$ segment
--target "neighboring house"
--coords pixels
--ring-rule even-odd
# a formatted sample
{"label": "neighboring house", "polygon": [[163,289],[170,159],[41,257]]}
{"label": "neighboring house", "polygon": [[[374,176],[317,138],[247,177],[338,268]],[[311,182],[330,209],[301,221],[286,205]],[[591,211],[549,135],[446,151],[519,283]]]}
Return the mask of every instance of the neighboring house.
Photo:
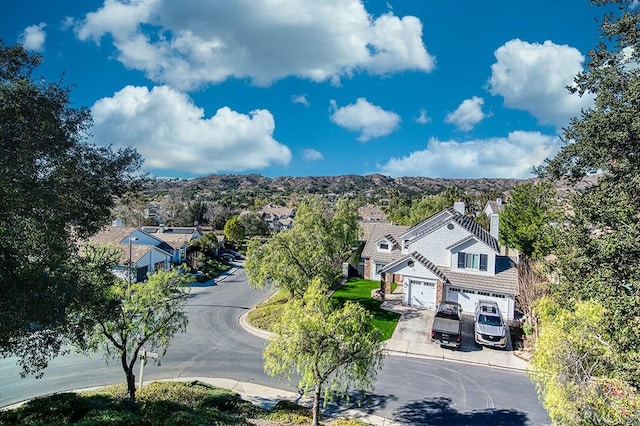
{"label": "neighboring house", "polygon": [[141,230],[150,235],[158,241],[168,244],[171,248],[170,252],[172,253],[172,262],[179,263],[186,261],[189,242],[202,236],[201,230],[197,227],[167,227],[160,225],[162,226],[156,226],[142,227]]}
{"label": "neighboring house", "polygon": [[131,270],[131,282],[145,281],[147,275],[158,270],[166,270],[170,268],[172,258],[171,247],[165,244],[160,244],[146,233],[140,229],[117,226],[111,226],[106,228],[89,239],[89,241],[101,244],[108,243],[114,244],[122,249],[122,255],[119,261],[119,265],[113,272],[123,279],[128,280],[128,276],[127,271]]}
{"label": "neighboring house", "polygon": [[360,221],[383,222],[387,222],[387,218],[385,214],[380,207],[372,204],[367,204],[369,205],[359,207],[357,213],[358,211],[358,216]]}
{"label": "neighboring house", "polygon": [[434,308],[436,304],[445,300],[460,303],[464,311],[473,313],[477,299],[495,300],[506,319],[513,319],[515,300],[518,289],[518,278],[517,269],[510,258],[501,254],[497,239],[499,222],[496,214],[491,216],[492,230],[488,232],[472,219],[464,215],[464,203],[457,202],[453,209],[446,209],[410,228],[389,224],[377,224],[371,233],[363,251],[365,278],[379,280],[384,283],[387,291],[393,281],[403,287],[403,303],[426,308]]}
{"label": "neighboring house", "polygon": [[293,226],[295,214],[293,210],[287,207],[278,206],[274,206],[271,204],[267,204],[266,206],[256,212],[256,214],[268,224],[270,230],[277,232],[285,229],[289,229]]}
{"label": "neighboring house", "polygon": [[505,204],[502,198],[498,198],[495,200],[488,200],[483,211],[490,218],[492,214],[499,214],[504,208]]}

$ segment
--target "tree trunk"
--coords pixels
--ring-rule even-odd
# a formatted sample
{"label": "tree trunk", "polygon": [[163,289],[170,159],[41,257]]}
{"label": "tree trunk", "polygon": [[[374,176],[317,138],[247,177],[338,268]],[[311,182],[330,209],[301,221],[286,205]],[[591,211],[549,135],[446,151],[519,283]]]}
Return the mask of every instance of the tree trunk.
{"label": "tree trunk", "polygon": [[126,372],[127,387],[130,399],[135,402],[136,383],[135,385],[135,376],[132,369],[128,369]]}
{"label": "tree trunk", "polygon": [[135,383],[135,376],[133,372],[133,366],[129,366],[127,362],[127,354],[125,349],[121,355],[121,362],[126,376],[127,388],[131,401],[135,401],[135,394],[136,390]]}
{"label": "tree trunk", "polygon": [[320,415],[320,407],[321,391],[321,387],[317,385],[314,391],[314,398],[312,412],[313,417],[312,424],[313,426],[317,426],[319,425]]}

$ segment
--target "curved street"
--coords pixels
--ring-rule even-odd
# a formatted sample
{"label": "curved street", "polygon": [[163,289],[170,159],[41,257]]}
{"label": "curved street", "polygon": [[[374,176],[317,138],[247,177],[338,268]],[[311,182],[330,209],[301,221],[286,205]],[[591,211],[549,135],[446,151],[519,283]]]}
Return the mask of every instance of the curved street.
{"label": "curved street", "polygon": [[[406,357],[388,356],[379,374],[374,392],[359,407],[352,398],[349,404],[328,407],[327,411],[337,413],[350,407],[405,424],[495,424],[540,425],[549,423],[548,415],[538,402],[534,387],[524,372],[454,362]],[[245,331],[239,324],[239,317],[269,295],[269,290],[255,291],[248,286],[244,270],[240,267],[230,274],[222,277],[213,285],[193,288],[188,303],[189,325],[186,333],[175,336],[167,353],[159,367],[149,362],[145,368],[144,380],[195,377],[226,378],[295,392],[296,387],[282,379],[269,377],[263,372],[261,355],[266,341]],[[111,360],[107,366],[102,356],[91,359],[81,355],[71,354],[55,359],[45,371],[42,379],[31,377],[21,378],[14,359],[0,359],[0,375],[4,380],[0,387],[0,406],[6,406],[32,397],[56,392],[124,382],[124,374],[119,363]]]}

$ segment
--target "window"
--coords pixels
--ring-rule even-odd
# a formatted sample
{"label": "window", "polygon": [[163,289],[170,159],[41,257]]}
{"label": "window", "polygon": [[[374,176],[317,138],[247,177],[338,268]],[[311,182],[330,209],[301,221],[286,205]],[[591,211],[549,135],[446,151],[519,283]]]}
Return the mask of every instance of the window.
{"label": "window", "polygon": [[483,271],[487,271],[488,255],[484,254],[478,254],[459,252],[458,255],[458,269],[474,269]]}
{"label": "window", "polygon": [[389,248],[389,244],[386,242],[382,242],[379,244],[379,248],[382,250],[388,250]]}
{"label": "window", "polygon": [[496,293],[492,294],[493,297],[502,298],[506,298],[505,295],[501,294],[494,294]]}
{"label": "window", "polygon": [[490,293],[489,292],[479,291],[478,290],[477,294],[483,296],[490,296]]}
{"label": "window", "polygon": [[375,267],[375,275],[380,274],[380,271],[387,265],[385,264],[376,264]]}

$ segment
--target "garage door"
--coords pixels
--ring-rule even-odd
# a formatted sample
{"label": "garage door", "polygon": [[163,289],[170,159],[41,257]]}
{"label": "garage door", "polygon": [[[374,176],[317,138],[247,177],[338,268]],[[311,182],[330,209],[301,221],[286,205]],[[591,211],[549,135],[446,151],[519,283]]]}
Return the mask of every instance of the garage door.
{"label": "garage door", "polygon": [[508,317],[509,310],[508,305],[508,300],[504,297],[494,296],[494,295],[468,289],[449,287],[446,291],[446,299],[455,302],[460,303],[464,312],[469,313],[473,313],[475,310],[476,302],[479,300],[490,300],[496,302],[504,317]]}
{"label": "garage door", "polygon": [[409,280],[409,304],[413,306],[432,309],[435,308],[435,283],[415,280]]}

